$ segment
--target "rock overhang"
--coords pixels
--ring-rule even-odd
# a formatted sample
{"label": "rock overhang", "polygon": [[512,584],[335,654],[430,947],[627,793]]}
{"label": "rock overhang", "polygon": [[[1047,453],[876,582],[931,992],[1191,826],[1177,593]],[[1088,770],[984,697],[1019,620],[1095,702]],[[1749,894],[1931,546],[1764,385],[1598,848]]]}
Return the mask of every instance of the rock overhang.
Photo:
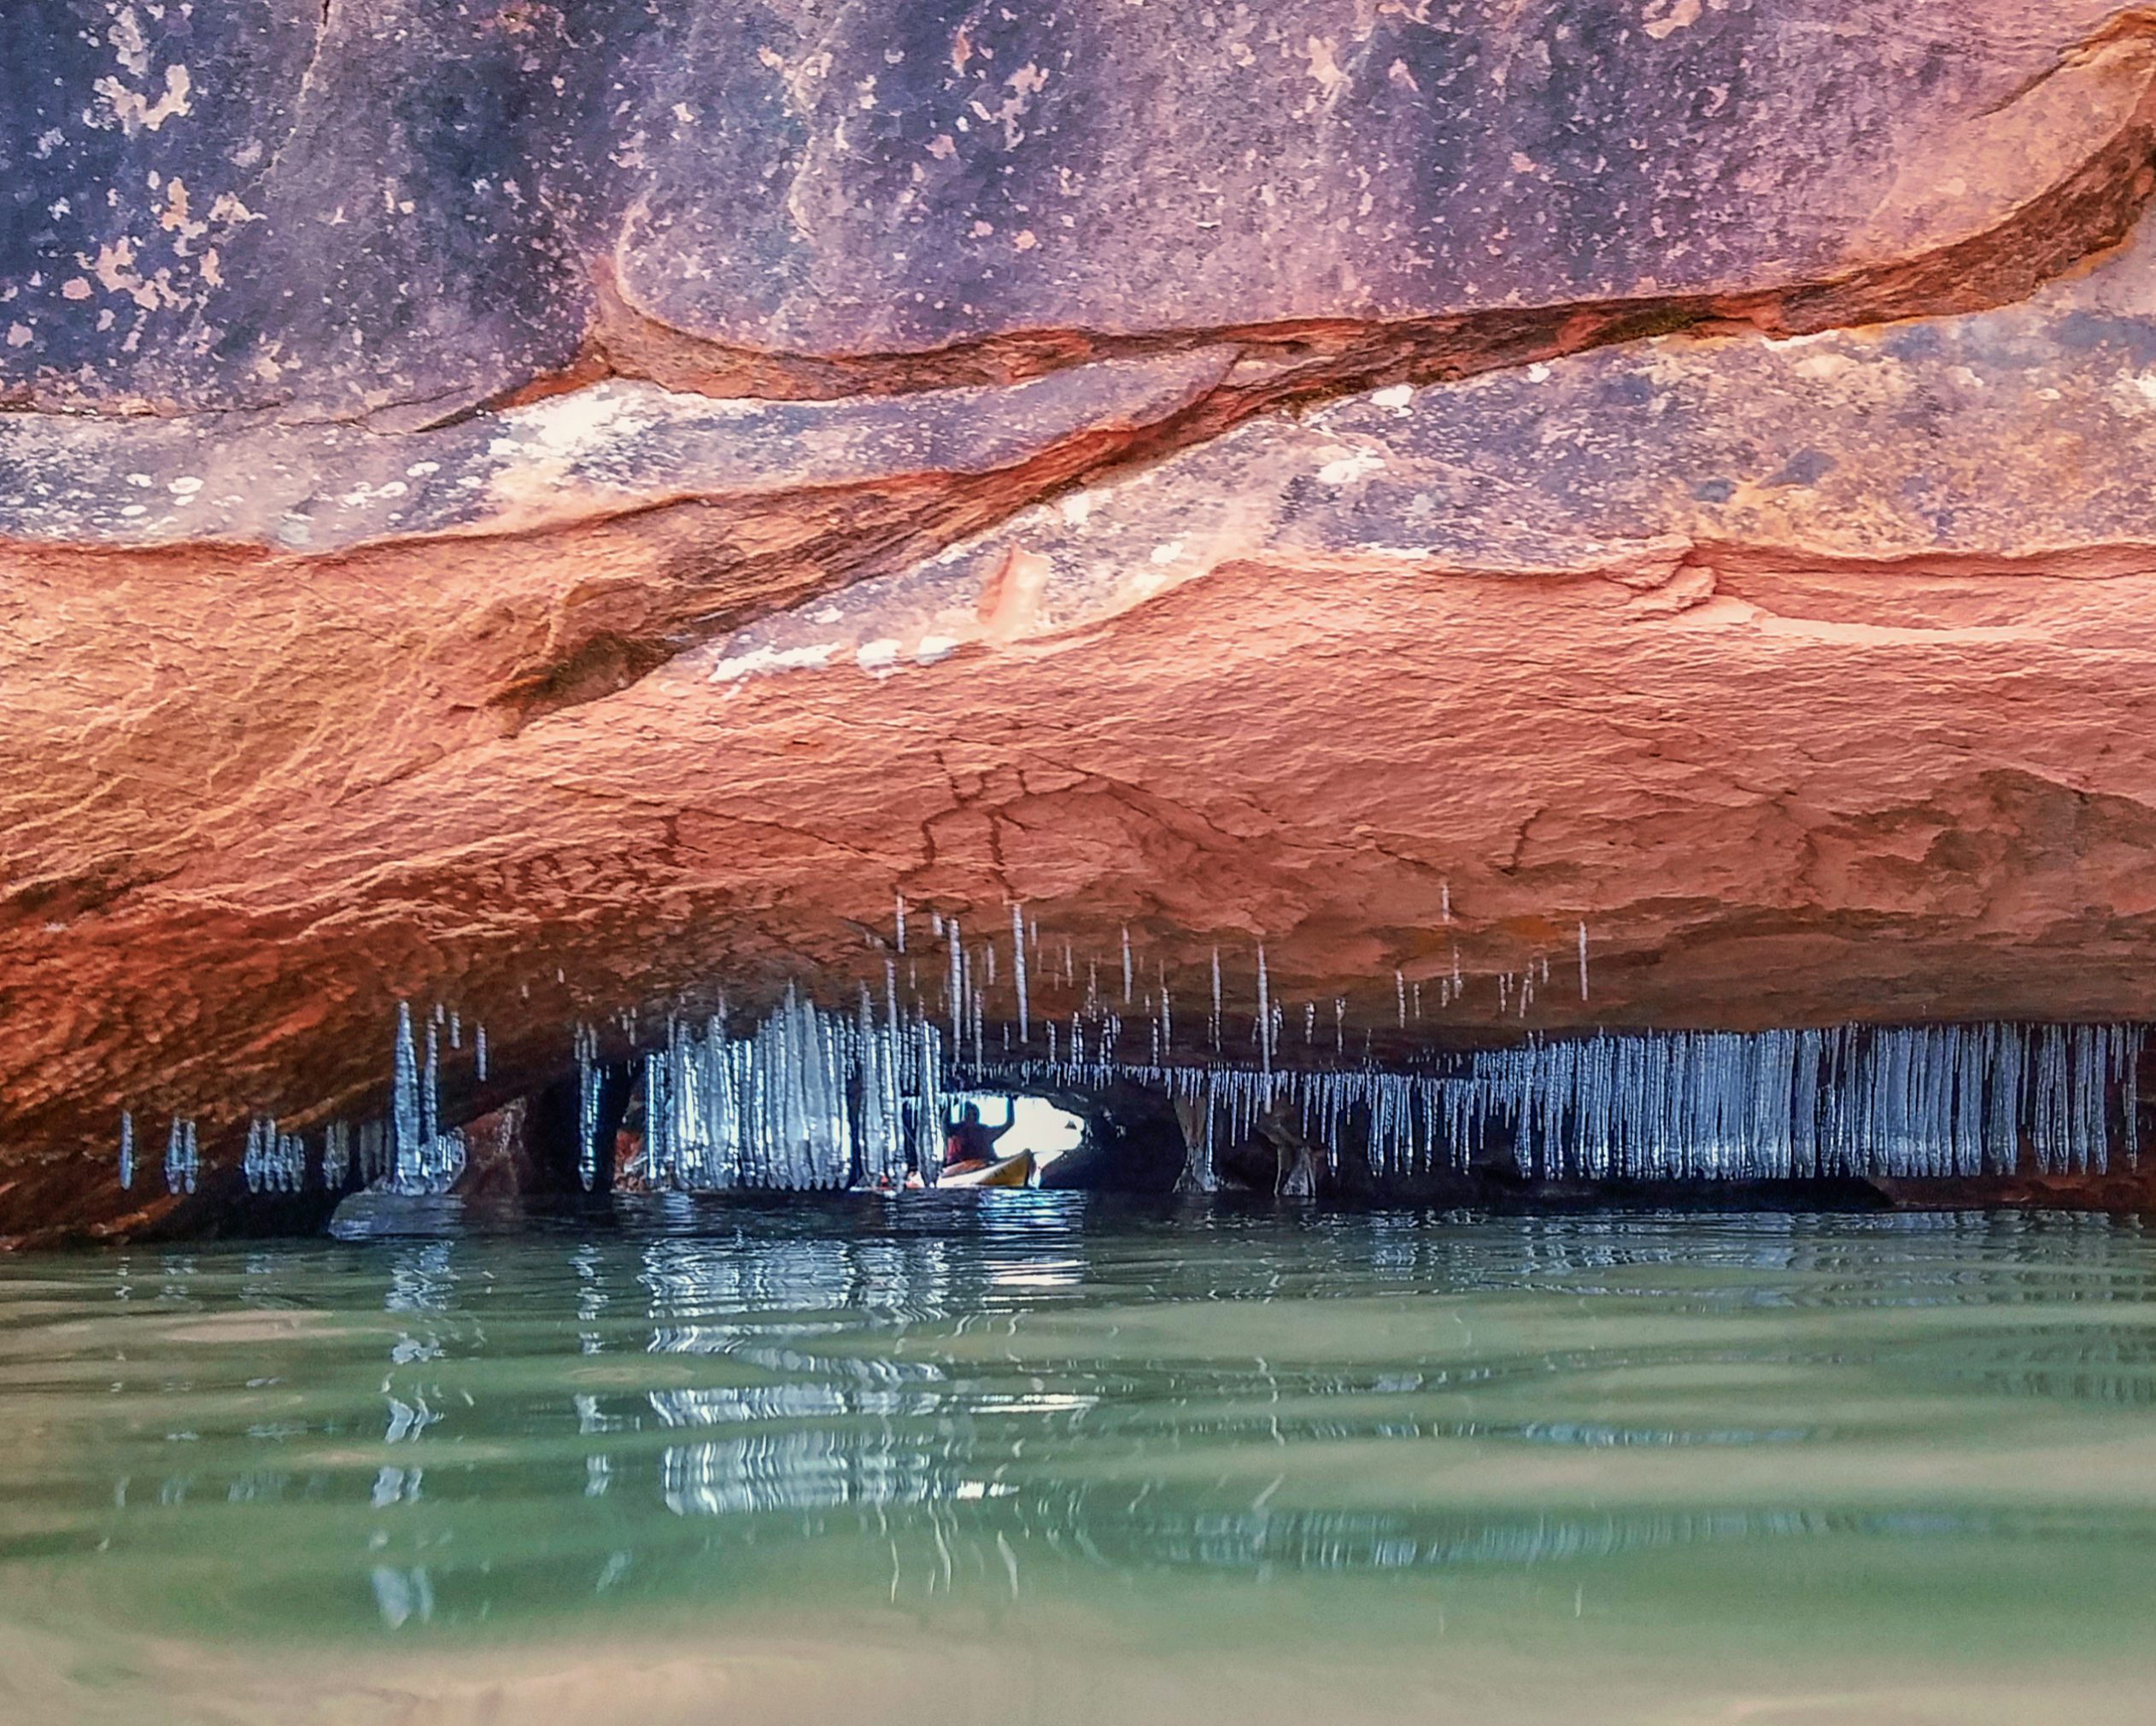
{"label": "rock overhang", "polygon": [[[898,898],[985,934],[1016,904],[1104,963],[1128,927],[1170,995],[1203,1002],[1216,951],[1243,993],[1263,941],[1279,997],[1298,1008],[1345,999],[1378,1046],[1404,1053],[1400,994],[1460,975],[1417,1034],[1458,1042],[1580,1027],[2146,1015],[2150,770],[2139,723],[2153,553],[2143,500],[2156,309],[2140,242],[2014,305],[1768,342],[1735,329],[1803,324],[1792,283],[1854,319],[2015,299],[2117,232],[2147,194],[2139,40],[2094,10],[1902,50],[1955,71],[1889,114],[1867,95],[1827,116],[1863,147],[1754,231],[1722,220],[1730,273],[1583,276],[1494,239],[1515,211],[1569,208],[1526,169],[1473,213],[1516,314],[1432,266],[1408,297],[1376,301],[1339,274],[1356,255],[1302,208],[1286,276],[1146,278],[1163,230],[1104,225],[1095,269],[917,329],[893,311],[852,188],[878,186],[921,114],[1019,69],[965,20],[858,179],[834,73],[793,64],[755,122],[799,132],[798,278],[726,278],[756,247],[712,214],[725,175],[613,164],[695,192],[590,277],[572,257],[545,295],[489,280],[518,317],[566,307],[537,348],[454,310],[425,344],[401,311],[382,330],[448,360],[423,378],[324,323],[322,384],[249,396],[153,335],[67,385],[75,408],[188,407],[165,418],[14,415],[8,424],[11,916],[1,939],[23,1029],[0,1081],[9,1142],[68,1156],[107,1144],[121,1107],[308,1120],[378,1106],[395,1000],[448,1000],[495,1029],[496,1079],[463,1098],[473,1109],[560,1071],[571,1024],[642,1007],[639,1033],[723,986],[742,1003],[880,976]],[[1819,102],[1846,47],[1785,7],[1743,15],[1788,50],[1774,74]],[[1368,156],[1373,34],[1316,110],[1334,172]],[[1730,14],[1679,7],[1608,53],[1736,55]],[[607,318],[635,313],[686,390],[606,377]],[[1178,187],[1241,120],[1176,138],[1121,185]],[[1588,1002],[1497,986],[1565,957],[1585,930],[1595,986]],[[1651,199],[1626,215],[1640,257],[1686,245]],[[429,301],[409,288],[330,296],[348,320]],[[848,400],[711,400],[747,354],[771,394]],[[348,237],[264,218],[249,236],[333,250]],[[1498,142],[1526,137],[1509,77],[1484,122]],[[305,90],[360,21],[334,6]],[[349,104],[421,75],[394,56]],[[163,148],[180,112],[107,142]],[[8,350],[36,401],[45,348]],[[1311,80],[1307,42],[1264,75]]]}

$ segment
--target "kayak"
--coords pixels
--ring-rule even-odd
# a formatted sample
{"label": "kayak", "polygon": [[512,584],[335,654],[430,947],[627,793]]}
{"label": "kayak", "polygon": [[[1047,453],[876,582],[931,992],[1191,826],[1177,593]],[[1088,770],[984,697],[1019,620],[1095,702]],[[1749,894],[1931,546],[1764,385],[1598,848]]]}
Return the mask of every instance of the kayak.
{"label": "kayak", "polygon": [[952,1165],[940,1173],[938,1187],[1022,1188],[1036,1184],[1037,1175],[1034,1155],[1029,1150],[995,1162],[968,1162]]}

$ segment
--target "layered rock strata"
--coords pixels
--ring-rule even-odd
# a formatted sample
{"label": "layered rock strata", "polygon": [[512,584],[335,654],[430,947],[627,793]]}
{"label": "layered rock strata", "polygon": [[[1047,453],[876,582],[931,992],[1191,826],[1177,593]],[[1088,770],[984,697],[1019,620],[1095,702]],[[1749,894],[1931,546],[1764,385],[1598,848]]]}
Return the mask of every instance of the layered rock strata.
{"label": "layered rock strata", "polygon": [[[106,1174],[120,1109],[200,1116],[212,1151],[262,1111],[297,1126],[379,1109],[395,1001],[448,1002],[494,1031],[491,1074],[452,1064],[455,1107],[477,1112],[557,1077],[578,1020],[625,1046],[668,1011],[882,978],[899,898],[916,912],[911,986],[929,913],[986,937],[1019,904],[1074,958],[1034,1010],[1068,1015],[1128,929],[1147,979],[1202,1015],[1217,951],[1235,1013],[1251,1012],[1257,946],[1289,1010],[1339,1000],[1375,1049],[1589,1027],[2148,1015],[2156,793],[2144,723],[2156,579],[2156,262],[2128,230],[2152,190],[2151,51],[2138,15],[2088,5],[1964,9],[1949,20],[1790,3],[1461,9],[1128,9],[770,15],[331,5],[22,15],[57,80],[6,116],[17,219],[0,235],[0,634],[3,1229],[155,1221]],[[1589,987],[1518,989],[1585,932]]]}

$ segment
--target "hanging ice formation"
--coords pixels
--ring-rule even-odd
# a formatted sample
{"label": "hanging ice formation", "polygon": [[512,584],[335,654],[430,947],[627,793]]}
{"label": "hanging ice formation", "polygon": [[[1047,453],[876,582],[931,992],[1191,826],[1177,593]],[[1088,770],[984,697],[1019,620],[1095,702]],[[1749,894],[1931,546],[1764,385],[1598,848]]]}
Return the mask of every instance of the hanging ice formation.
{"label": "hanging ice formation", "polygon": [[132,1111],[122,1111],[118,1170],[120,1185],[123,1191],[131,1189],[133,1181],[135,1154],[133,1121]]}
{"label": "hanging ice formation", "polygon": [[242,1167],[249,1193],[267,1191],[296,1192],[304,1185],[306,1150],[301,1136],[281,1133],[272,1119],[258,1116],[251,1119]]}
{"label": "hanging ice formation", "polygon": [[349,1123],[333,1120],[325,1128],[322,1159],[324,1185],[333,1192],[343,1187],[350,1167],[352,1147],[352,1133]]}
{"label": "hanging ice formation", "polygon": [[1028,980],[1026,951],[1026,931],[1022,907],[1014,904],[1011,909],[1014,957],[1013,968],[1019,1036],[1022,1046],[1029,1040]]}
{"label": "hanging ice formation", "polygon": [[574,1051],[578,1066],[579,1102],[578,1170],[581,1184],[586,1191],[591,1191],[596,1178],[599,1150],[597,1140],[601,1107],[601,1083],[597,1068],[598,1039],[595,1027],[580,1024],[574,1033]]}
{"label": "hanging ice formation", "polygon": [[886,1013],[880,1021],[865,986],[853,1015],[826,1011],[789,991],[783,1004],[745,1039],[730,1036],[724,1015],[714,1015],[699,1029],[678,1022],[670,1027],[666,1046],[645,1056],[647,1140],[643,1172],[654,1185],[694,1190],[741,1188],[807,1190],[900,1185],[911,1165],[932,1181],[944,1151],[944,1037],[924,1015],[902,1019],[896,1011],[895,977],[887,974]]}
{"label": "hanging ice formation", "polygon": [[400,1002],[393,1058],[392,1093],[390,1127],[391,1167],[388,1179],[391,1190],[409,1195],[445,1192],[462,1171],[466,1153],[461,1132],[442,1132],[439,1126],[439,1053],[436,1023],[443,1015],[440,1008],[428,1026],[424,1078],[419,1062],[408,1003]]}
{"label": "hanging ice formation", "polygon": [[1992,1025],[1727,1033],[1609,1034],[1444,1057],[1438,1071],[1282,1071],[1216,1064],[1125,1066],[1107,1056],[1104,1038],[1087,1061],[1080,1027],[1074,1023],[1070,1059],[1009,1062],[969,1077],[1020,1087],[1093,1090],[1123,1081],[1165,1091],[1199,1115],[1208,1144],[1219,1143],[1216,1117],[1224,1113],[1227,1144],[1247,1138],[1278,1099],[1299,1113],[1303,1134],[1336,1159],[1346,1128],[1365,1142],[1373,1172],[1401,1176],[1465,1167],[1481,1151],[1509,1152],[1521,1174],[1543,1179],[1796,1179],[1842,1175],[1921,1179],[2013,1173],[2027,1156],[2044,1173],[2104,1173],[2113,1145],[2137,1161],[2137,1070],[2146,1033],[2141,1026]]}
{"label": "hanging ice formation", "polygon": [[356,1144],[360,1181],[363,1185],[371,1186],[385,1178],[390,1167],[390,1159],[388,1150],[389,1124],[377,1118],[362,1122],[357,1132]]}
{"label": "hanging ice formation", "polygon": [[165,1160],[165,1172],[168,1192],[174,1195],[184,1193],[192,1194],[196,1191],[199,1171],[199,1147],[195,1121],[176,1119],[171,1124]]}

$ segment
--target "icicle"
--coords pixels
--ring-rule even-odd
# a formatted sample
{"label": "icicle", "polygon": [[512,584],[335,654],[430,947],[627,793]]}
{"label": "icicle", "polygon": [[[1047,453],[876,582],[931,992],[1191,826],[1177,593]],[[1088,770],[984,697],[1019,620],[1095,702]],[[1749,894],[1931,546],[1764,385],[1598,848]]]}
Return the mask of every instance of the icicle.
{"label": "icicle", "polygon": [[948,1003],[952,1049],[955,1055],[961,1047],[966,1018],[964,998],[964,958],[957,918],[946,919],[945,928],[948,942]]}
{"label": "icicle", "polygon": [[1589,998],[1588,962],[1588,939],[1585,923],[1583,920],[1578,925],[1578,963],[1579,998],[1585,1003]]}
{"label": "icicle", "polygon": [[983,1066],[983,1044],[984,1020],[983,1005],[980,994],[972,987],[970,962],[968,964],[967,986],[972,1018],[973,1066],[977,1073]]}
{"label": "icicle", "polygon": [[1212,1015],[1210,1027],[1210,1040],[1212,1048],[1216,1054],[1220,1052],[1222,1044],[1222,990],[1219,950],[1216,946],[1211,951]]}
{"label": "icicle", "polygon": [[905,903],[902,892],[895,894],[895,947],[898,954],[904,955],[906,951],[905,924]]}
{"label": "icicle", "polygon": [[192,1194],[196,1190],[198,1170],[197,1138],[194,1120],[176,1118],[171,1122],[165,1161],[165,1173],[169,1195]]}
{"label": "icicle", "polygon": [[421,1119],[420,1139],[429,1144],[439,1135],[439,1052],[436,1028],[430,1024],[426,1034],[425,1057],[420,1094]]}
{"label": "icicle", "polygon": [[1029,1040],[1029,1013],[1025,921],[1022,908],[1014,904],[1011,910],[1014,985],[1016,1000],[1018,1035],[1022,1046]]}
{"label": "icicle", "polygon": [[597,1142],[601,1105],[601,1079],[596,1068],[597,1037],[595,1030],[588,1026],[578,1026],[576,1035],[575,1052],[578,1065],[579,1100],[578,1173],[583,1191],[592,1191],[597,1179],[599,1148]]}
{"label": "icicle", "polygon": [[1159,1021],[1163,1056],[1172,1046],[1173,1032],[1171,1000],[1169,991],[1163,980],[1160,987],[1160,1005]]}
{"label": "icicle", "polygon": [[1406,987],[1402,970],[1396,968],[1395,977],[1399,1027],[1404,1030],[1407,1025],[1407,1000]]}
{"label": "icicle", "polygon": [[351,1131],[349,1122],[331,1121],[325,1129],[322,1165],[325,1187],[332,1191],[341,1191],[346,1183],[351,1163]]}
{"label": "icicle", "polygon": [[1257,974],[1258,1039],[1261,1058],[1261,1072],[1268,1081],[1271,1077],[1273,1030],[1267,968],[1263,943],[1257,946]]}
{"label": "icicle", "polygon": [[1315,1029],[1316,1020],[1316,1008],[1314,1001],[1305,1003],[1305,1046],[1315,1046]]}
{"label": "icicle", "polygon": [[132,1189],[134,1173],[135,1150],[133,1119],[131,1111],[123,1110],[121,1117],[118,1161],[119,1183],[123,1191]]}
{"label": "icicle", "polygon": [[450,1048],[454,1050],[461,1049],[461,1033],[460,1013],[452,1010],[448,1019],[448,1038]]}
{"label": "icicle", "polygon": [[1440,885],[1441,904],[1441,919],[1444,923],[1449,924],[1452,922],[1450,898],[1449,880],[1442,880]]}
{"label": "icicle", "polygon": [[489,1079],[489,1048],[486,1029],[483,1024],[475,1027],[475,1042],[474,1046],[476,1076],[480,1084],[484,1085]]}
{"label": "icicle", "polygon": [[400,1000],[393,1056],[392,1102],[390,1119],[391,1151],[401,1175],[408,1160],[415,1168],[422,1137],[422,1109],[419,1065],[408,1003]]}
{"label": "icicle", "polygon": [[1123,981],[1122,1002],[1127,1006],[1132,1003],[1134,986],[1132,950],[1128,925],[1123,925],[1121,933],[1121,945]]}

